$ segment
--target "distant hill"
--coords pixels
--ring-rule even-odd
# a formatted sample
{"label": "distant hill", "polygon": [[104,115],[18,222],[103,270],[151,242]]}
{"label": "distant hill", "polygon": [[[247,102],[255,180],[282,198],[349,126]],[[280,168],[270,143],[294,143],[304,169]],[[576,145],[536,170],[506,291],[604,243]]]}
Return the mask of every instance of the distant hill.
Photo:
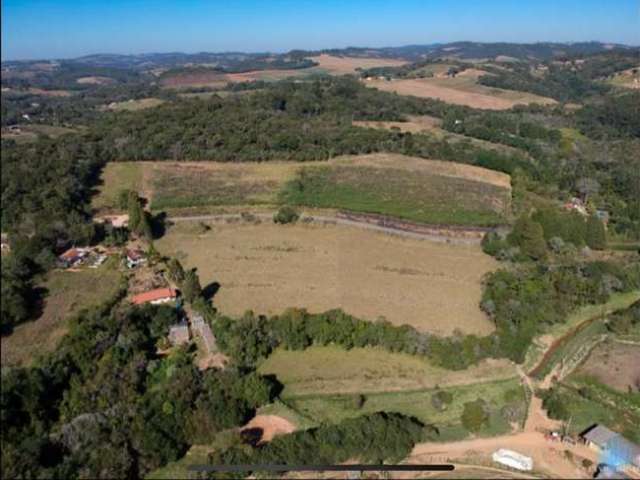
{"label": "distant hill", "polygon": [[[411,61],[444,57],[453,57],[461,59],[494,59],[501,57],[506,60],[547,60],[557,57],[586,55],[618,49],[626,50],[639,48],[625,45],[599,42],[557,43],[548,42],[527,44],[511,43],[483,43],[463,41],[450,43],[377,48],[352,47],[314,51],[300,50],[293,50],[287,53],[200,52],[191,54],[178,52],[137,54],[133,55],[111,54],[94,54],[67,60],[55,62],[95,67],[146,70],[158,68],[172,68],[196,65],[206,65],[225,72],[238,72],[253,68],[296,68],[312,67],[312,62],[305,62],[305,57],[326,53],[339,56],[396,58]],[[3,68],[19,68],[31,64],[42,64],[44,61],[11,61],[2,63]]]}

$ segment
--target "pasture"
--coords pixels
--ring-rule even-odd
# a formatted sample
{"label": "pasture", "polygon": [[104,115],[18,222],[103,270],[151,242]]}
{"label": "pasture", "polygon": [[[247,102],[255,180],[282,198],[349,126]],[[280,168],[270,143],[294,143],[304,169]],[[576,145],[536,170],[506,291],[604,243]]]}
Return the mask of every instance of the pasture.
{"label": "pasture", "polygon": [[155,162],[144,165],[149,181],[149,189],[151,193],[151,207],[155,210],[210,206],[277,204],[279,192],[286,182],[294,177],[301,164],[293,162],[241,163],[191,162]]}
{"label": "pasture", "polygon": [[[395,412],[415,417],[426,424],[434,424],[439,428],[441,441],[462,439],[468,435],[460,420],[465,403],[483,399],[489,414],[489,422],[477,433],[482,436],[493,436],[510,432],[515,425],[520,422],[526,410],[526,402],[523,389],[517,377],[509,379],[494,381],[481,381],[474,384],[427,389],[369,393],[364,393],[364,399],[355,394],[329,395],[319,392],[310,395],[290,397],[283,395],[283,402],[301,415],[318,423],[338,422],[345,419],[380,411]],[[433,395],[440,391],[448,392],[452,397],[452,401],[444,407],[439,407],[432,402]],[[503,418],[502,409],[508,404],[513,416],[509,419]]]}
{"label": "pasture", "polygon": [[67,321],[82,309],[101,304],[115,294],[119,288],[121,276],[118,271],[115,259],[111,259],[97,269],[83,269],[79,271],[67,271],[55,270],[50,272],[45,280],[40,286],[46,290],[42,314],[37,319],[18,325],[10,335],[1,337],[1,366],[26,366],[39,356],[53,351],[67,331]]}
{"label": "pasture", "polygon": [[427,389],[466,385],[482,381],[502,380],[515,377],[517,373],[512,363],[504,359],[498,360],[494,359],[486,360],[465,370],[453,371],[431,365],[423,358],[401,353],[392,353],[380,348],[355,348],[348,350],[335,346],[313,346],[303,351],[295,351],[280,349],[275,352],[260,365],[259,372],[264,375],[273,374],[285,384],[284,395],[290,397],[311,395],[316,393],[327,394],[344,394],[369,393]]}
{"label": "pasture", "polygon": [[137,111],[146,109],[156,107],[164,103],[165,101],[161,99],[155,98],[142,98],[144,99],[130,100],[119,102],[114,102],[106,106],[105,108],[112,111]]}
{"label": "pasture", "polygon": [[575,374],[588,376],[609,387],[624,393],[630,389],[640,391],[640,345],[623,343],[612,341],[605,341],[595,347],[585,362],[576,370]]}
{"label": "pasture", "polygon": [[512,108],[514,105],[536,103],[545,105],[556,103],[554,100],[528,93],[487,87],[476,83],[477,75],[463,73],[455,77],[447,78],[438,77],[430,78],[379,80],[369,80],[364,83],[369,87],[376,88],[383,91],[394,92],[399,94],[427,98],[435,98],[449,103],[483,109],[496,110],[504,110]]}
{"label": "pasture", "polygon": [[467,225],[490,225],[503,223],[510,213],[510,177],[506,174],[469,165],[416,158],[391,154],[366,155],[337,157],[327,162],[275,162],[253,163],[185,162],[125,162],[109,163],[102,173],[102,183],[92,205],[97,210],[117,210],[118,193],[123,189],[137,190],[148,199],[152,210],[167,210],[173,213],[203,213],[219,207],[246,206],[274,206],[284,203],[309,207],[344,209],[367,213],[379,213],[424,223]]}
{"label": "pasture", "polygon": [[497,261],[481,252],[478,246],[450,245],[388,235],[356,228],[332,225],[304,224],[282,226],[268,222],[255,224],[240,223],[232,224],[208,223],[208,230],[195,222],[180,222],[170,228],[165,236],[155,243],[160,253],[177,257],[188,268],[197,267],[203,287],[216,281],[221,285],[212,302],[222,313],[237,316],[249,309],[261,314],[277,314],[289,307],[307,308],[312,313],[340,307],[348,313],[367,320],[375,320],[381,316],[395,324],[410,324],[420,330],[447,335],[458,329],[466,333],[487,334],[494,330],[493,324],[479,308],[484,273],[497,269]]}
{"label": "pasture", "polygon": [[104,212],[120,211],[118,203],[119,195],[122,190],[131,190],[143,193],[143,171],[151,167],[151,162],[111,162],[106,164],[101,174],[98,188],[96,194],[92,200],[92,208],[97,211]]}
{"label": "pasture", "polygon": [[317,208],[335,208],[361,212],[382,214],[422,223],[484,226],[505,223],[510,209],[510,180],[508,175],[477,167],[449,162],[439,162],[397,155],[380,154],[352,157],[338,157],[327,166],[306,166],[294,181],[287,184],[281,199],[286,203]]}
{"label": "pasture", "polygon": [[320,56],[308,57],[312,60],[318,63],[318,67],[313,68],[319,68],[332,75],[337,75],[352,74],[359,70],[363,70],[371,68],[400,66],[408,63],[402,60],[389,58],[378,58],[335,56],[326,54],[318,55]]}

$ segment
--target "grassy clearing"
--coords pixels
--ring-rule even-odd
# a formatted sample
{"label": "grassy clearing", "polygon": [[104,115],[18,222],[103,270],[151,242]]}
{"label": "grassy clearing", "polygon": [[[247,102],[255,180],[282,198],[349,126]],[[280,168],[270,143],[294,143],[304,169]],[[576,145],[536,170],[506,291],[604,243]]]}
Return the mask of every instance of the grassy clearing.
{"label": "grassy clearing", "polygon": [[14,365],[27,366],[38,356],[53,351],[62,337],[67,333],[67,320],[84,308],[101,304],[118,292],[121,278],[116,259],[111,259],[97,269],[86,269],[76,272],[55,270],[51,272],[41,286],[48,291],[42,315],[36,320],[19,325],[9,336],[3,336],[1,340],[1,352],[2,366]]}
{"label": "grassy clearing", "polygon": [[119,193],[125,189],[137,191],[141,191],[143,178],[143,168],[149,168],[149,162],[111,162],[106,165],[101,175],[101,184],[92,202],[92,206],[94,210],[103,211],[109,211],[120,210],[118,205]]}
{"label": "grassy clearing", "polygon": [[278,194],[285,183],[293,177],[301,164],[297,163],[282,163],[278,162],[241,164],[206,162],[156,162],[147,167],[151,169],[151,188],[153,192],[153,199],[151,205],[153,209],[171,209],[204,206],[253,205],[269,204],[274,206],[278,201]]}
{"label": "grassy clearing", "polygon": [[337,422],[362,415],[379,411],[396,412],[415,417],[426,424],[434,424],[442,429],[441,441],[463,438],[468,434],[459,422],[465,403],[481,398],[486,402],[490,417],[489,424],[478,433],[482,436],[493,436],[511,431],[511,425],[500,412],[507,403],[513,406],[517,406],[518,414],[513,420],[518,423],[527,408],[523,390],[518,378],[504,380],[443,388],[440,390],[448,392],[453,396],[452,402],[443,410],[436,409],[432,403],[432,396],[438,390],[432,389],[395,392],[381,392],[364,395],[365,399],[362,405],[358,395],[331,395],[315,394],[304,396],[282,396],[285,402],[306,417],[313,419],[318,423]]}
{"label": "grassy clearing", "polygon": [[164,100],[156,98],[143,98],[145,99],[131,100],[109,104],[106,108],[113,111],[137,111],[156,107],[166,102]]}
{"label": "grassy clearing", "polygon": [[467,179],[437,175],[426,170],[422,171],[397,168],[378,168],[371,166],[349,165],[335,165],[330,167],[306,167],[296,179],[288,184],[282,195],[283,201],[290,204],[321,208],[335,208],[361,212],[383,214],[418,222],[436,224],[477,225],[494,225],[504,223],[509,203],[509,190],[486,183]]}
{"label": "grassy clearing", "polygon": [[284,396],[295,396],[317,394],[338,394],[411,390],[417,390],[467,384],[475,382],[480,378],[484,381],[511,378],[517,375],[514,365],[505,360],[495,360],[487,361],[463,371],[453,371],[440,368],[431,365],[423,359],[405,354],[388,352],[380,348],[354,348],[348,351],[336,346],[315,346],[302,351],[277,350],[259,366],[259,371],[263,374],[273,374],[286,385],[284,392]]}
{"label": "grassy clearing", "polygon": [[7,129],[2,129],[2,139],[7,140],[11,139],[16,141],[18,143],[25,143],[35,141],[41,136],[45,136],[53,138],[59,137],[66,134],[73,133],[77,133],[81,128],[72,128],[40,124],[29,124],[27,125],[18,125],[19,131],[11,131]]}
{"label": "grassy clearing", "polygon": [[222,313],[237,316],[249,308],[260,314],[278,314],[290,307],[306,308],[311,312],[320,312],[335,308],[341,308],[357,317],[374,321],[381,316],[396,324],[411,324],[420,330],[446,335],[451,334],[457,328],[466,333],[487,334],[494,330],[494,325],[479,308],[484,273],[497,269],[497,261],[481,252],[479,246],[451,245],[398,237],[351,227],[316,224],[276,225],[268,221],[260,224],[208,222],[210,229],[203,228],[196,222],[181,222],[170,228],[165,236],[154,243],[161,253],[178,257],[186,268],[197,267],[203,286],[218,281],[221,287],[212,301]]}
{"label": "grassy clearing", "polygon": [[[120,162],[108,164],[102,174],[102,184],[92,206],[98,210],[117,210],[118,193],[123,189],[139,190],[149,200],[152,210],[186,211],[196,209],[203,212],[221,207],[244,206],[276,206],[281,203],[343,209],[373,213],[381,213],[419,222],[470,225],[491,225],[504,222],[510,207],[510,179],[508,175],[473,166],[387,154],[338,157],[328,162],[276,162],[254,163],[184,162]],[[305,172],[301,192],[300,181],[295,181],[300,171]]]}

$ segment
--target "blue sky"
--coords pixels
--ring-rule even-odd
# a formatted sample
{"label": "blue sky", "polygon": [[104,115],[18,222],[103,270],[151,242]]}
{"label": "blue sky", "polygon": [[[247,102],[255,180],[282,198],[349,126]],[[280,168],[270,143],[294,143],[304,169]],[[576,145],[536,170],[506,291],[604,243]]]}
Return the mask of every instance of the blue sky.
{"label": "blue sky", "polygon": [[528,42],[543,41],[578,41],[597,40],[638,45],[640,41],[640,2],[636,0],[316,0],[75,0],[2,0],[2,59],[66,58],[92,53],[133,53],[179,51],[285,51],[296,48],[313,49],[353,46],[394,46],[463,40]]}

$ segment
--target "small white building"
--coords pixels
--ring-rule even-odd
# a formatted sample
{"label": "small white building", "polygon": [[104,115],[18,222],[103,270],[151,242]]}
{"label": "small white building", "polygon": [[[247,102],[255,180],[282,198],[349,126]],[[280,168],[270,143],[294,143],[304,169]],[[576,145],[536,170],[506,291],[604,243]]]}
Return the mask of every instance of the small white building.
{"label": "small white building", "polygon": [[504,449],[499,449],[493,453],[492,458],[494,462],[522,471],[531,471],[533,468],[533,459],[512,450]]}

